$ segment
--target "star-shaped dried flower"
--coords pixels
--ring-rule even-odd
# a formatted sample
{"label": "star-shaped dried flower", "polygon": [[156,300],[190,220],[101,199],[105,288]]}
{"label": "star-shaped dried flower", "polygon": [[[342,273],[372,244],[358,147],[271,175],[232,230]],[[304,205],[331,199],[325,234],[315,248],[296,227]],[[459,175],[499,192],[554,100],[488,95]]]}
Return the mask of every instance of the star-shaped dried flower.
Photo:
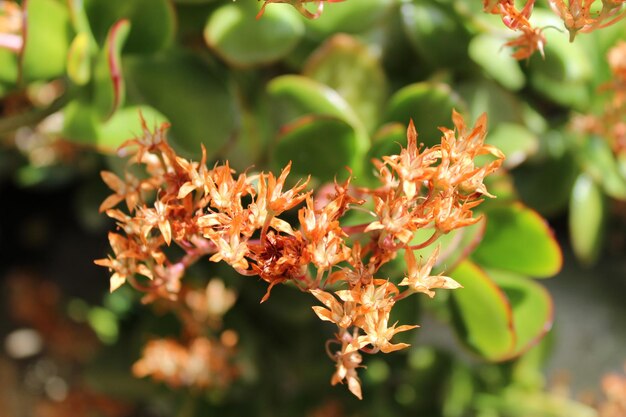
{"label": "star-shaped dried flower", "polygon": [[361,326],[366,334],[358,337],[350,343],[346,350],[347,353],[361,349],[370,344],[373,348],[373,352],[381,351],[384,353],[388,353],[409,347],[410,345],[406,343],[400,343],[392,344],[391,340],[395,334],[413,329],[420,326],[416,325],[403,325],[396,327],[397,323],[388,327],[389,313],[388,311],[377,310],[379,311],[373,311],[365,315],[364,324]]}
{"label": "star-shaped dried flower", "polygon": [[451,278],[440,274],[436,275],[431,275],[431,271],[435,264],[439,254],[440,247],[438,245],[428,259],[426,263],[422,265],[417,263],[413,251],[409,248],[405,248],[405,257],[407,268],[407,273],[404,279],[397,285],[402,286],[408,286],[410,291],[417,293],[425,293],[431,298],[435,297],[435,293],[432,289],[440,288],[449,289],[454,289],[462,287],[460,284]]}

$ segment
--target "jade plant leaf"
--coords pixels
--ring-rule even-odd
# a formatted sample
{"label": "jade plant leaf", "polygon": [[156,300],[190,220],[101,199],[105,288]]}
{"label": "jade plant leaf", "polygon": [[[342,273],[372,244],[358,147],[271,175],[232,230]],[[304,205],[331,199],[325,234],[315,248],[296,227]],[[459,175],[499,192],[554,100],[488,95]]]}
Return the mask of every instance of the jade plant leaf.
{"label": "jade plant leaf", "polygon": [[7,85],[12,85],[17,82],[19,70],[18,69],[18,60],[16,54],[8,50],[0,48],[0,83]]}
{"label": "jade plant leaf", "polygon": [[238,106],[230,86],[230,80],[222,68],[209,66],[199,58],[191,54],[182,52],[150,56],[130,57],[124,61],[124,66],[129,94],[135,102],[149,105],[164,115],[172,124],[169,137],[172,144],[189,156],[199,156],[201,143],[206,146],[208,158],[213,157],[222,150],[237,133],[240,123]]}
{"label": "jade plant leaf", "polygon": [[376,56],[369,47],[356,38],[343,34],[338,34],[328,40],[310,56],[303,69],[303,74],[324,84],[336,90],[350,105],[355,111],[370,132],[377,126],[383,102],[386,97],[386,87],[387,81],[382,67]]}
{"label": "jade plant leaf", "polygon": [[600,137],[592,136],[586,139],[576,155],[585,171],[598,182],[609,196],[619,199],[626,199],[626,178],[621,174],[619,166],[606,140]]}
{"label": "jade plant leaf", "polygon": [[485,79],[476,79],[460,84],[455,91],[457,91],[467,105],[468,113],[475,119],[485,112],[488,114],[489,126],[495,126],[501,122],[516,123],[521,123],[524,121],[523,114],[523,102],[514,94],[507,90],[497,83],[491,80]]}
{"label": "jade plant leaf", "polygon": [[204,30],[204,38],[207,44],[226,61],[233,66],[246,67],[272,63],[286,56],[299,42],[304,34],[304,25],[298,13],[292,7],[268,7],[261,19],[256,19],[256,5],[249,0],[244,0],[239,2],[224,5],[211,14]]}
{"label": "jade plant leaf", "polygon": [[523,87],[525,83],[525,76],[521,69],[517,60],[511,56],[512,50],[503,46],[501,38],[488,34],[481,34],[471,39],[469,46],[469,55],[474,62],[481,66],[485,73],[505,87],[510,90],[516,91]]}
{"label": "jade plant leaf", "polygon": [[338,32],[353,34],[361,33],[375,27],[376,23],[386,16],[390,9],[395,3],[391,0],[361,0],[357,1],[346,1],[335,3],[325,5],[322,17],[314,20],[308,20],[305,22],[308,32],[317,39],[324,39]]}
{"label": "jade plant leaf", "polygon": [[174,9],[169,0],[110,0],[106,1],[94,0],[85,0],[85,9],[94,38],[101,44],[105,42],[110,26],[120,20],[125,19],[130,22],[132,28],[128,36],[128,40],[124,48],[124,52],[150,54],[158,51],[170,45],[174,39],[176,24]]}
{"label": "jade plant leaf", "polygon": [[68,53],[67,72],[71,81],[78,85],[84,85],[88,83],[91,77],[91,56],[89,34],[82,32],[77,34],[72,42]]}
{"label": "jade plant leaf", "polygon": [[576,180],[570,197],[569,214],[569,226],[571,242],[574,252],[579,259],[587,264],[593,264],[598,257],[602,246],[606,216],[606,199],[601,189],[591,177],[587,173],[582,173]]}
{"label": "jade plant leaf", "polygon": [[543,286],[524,276],[499,270],[487,270],[486,272],[505,294],[511,306],[513,313],[513,321],[516,338],[515,348],[507,355],[511,358],[518,356],[536,345],[551,328],[554,317],[554,308],[551,296]]}
{"label": "jade plant leaf", "polygon": [[125,97],[125,83],[121,66],[121,51],[130,29],[130,22],[127,20],[120,20],[113,25],[109,31],[105,44],[99,55],[95,70],[95,104],[101,119],[106,120],[112,116],[119,107],[123,105]]}
{"label": "jade plant leaf", "polygon": [[363,158],[369,146],[369,138],[364,126],[348,103],[332,88],[305,77],[290,75],[274,78],[268,85],[268,91],[275,104],[274,108],[280,127],[290,123],[305,115],[332,116],[346,122],[355,132],[353,163],[351,167],[355,175],[359,175],[362,168]]}
{"label": "jade plant leaf", "polygon": [[52,0],[27,0],[23,5],[26,18],[25,24],[23,49],[21,55],[20,66],[22,79],[26,82],[62,76],[65,72],[69,46],[72,39],[71,27],[68,9],[60,2]]}
{"label": "jade plant leaf", "polygon": [[[590,89],[586,86],[592,77],[593,71],[590,61],[582,45],[578,42],[568,42],[568,34],[553,30],[544,32],[547,41],[545,49],[545,59],[536,53],[529,61],[529,77],[531,86],[539,93],[561,105],[570,106],[577,110],[585,111],[591,102]],[[563,24],[557,16],[542,9],[538,9],[532,14],[537,26],[548,27],[548,26],[559,27]]]}
{"label": "jade plant leaf", "polygon": [[449,5],[432,2],[413,1],[404,3],[401,7],[404,30],[413,47],[423,60],[432,66],[437,68],[446,67],[457,70],[464,67],[465,63],[469,61],[467,52],[469,40],[469,35],[459,19]]}
{"label": "jade plant leaf", "polygon": [[294,162],[291,171],[295,175],[304,177],[310,174],[323,182],[331,181],[335,178],[345,177],[348,172],[345,168],[354,165],[355,159],[359,154],[356,150],[358,146],[357,134],[353,127],[343,120],[332,116],[309,115],[303,117],[284,127],[279,135],[273,155],[274,166],[276,170],[281,169],[290,161]]}
{"label": "jade plant leaf", "polygon": [[493,128],[487,136],[486,143],[495,146],[505,154],[506,158],[503,165],[508,169],[514,168],[524,162],[530,156],[536,153],[539,147],[539,141],[538,137],[521,124],[507,123],[500,123]]}
{"label": "jade plant leaf", "polygon": [[[571,152],[565,152],[540,162],[530,161],[520,166],[513,171],[516,188],[522,200],[528,205],[544,215],[559,213],[567,207],[573,183],[579,172],[579,168]],[[545,136],[540,139],[545,143],[550,139]]]}
{"label": "jade plant leaf", "polygon": [[472,255],[473,259],[483,266],[500,269],[540,278],[546,278],[555,274],[560,270],[562,263],[562,254],[558,244],[545,220],[537,212],[519,203],[510,205],[492,207],[485,211],[487,219],[487,228],[482,242]]}
{"label": "jade plant leaf", "polygon": [[414,122],[418,135],[418,141],[424,143],[428,146],[432,146],[440,142],[441,134],[437,127],[452,125],[451,116],[453,108],[462,113],[465,109],[465,104],[457,94],[446,84],[437,83],[421,82],[404,87],[395,93],[389,102],[385,118],[386,122],[398,122],[408,125],[410,118]]}
{"label": "jade plant leaf", "polygon": [[152,128],[168,121],[163,115],[150,106],[143,105],[120,108],[111,118],[104,122],[99,117],[98,112],[86,99],[76,99],[68,104],[64,110],[64,122],[63,133],[65,137],[77,143],[93,146],[101,152],[111,154],[115,153],[118,147],[127,140],[142,134],[141,116],[145,120],[146,124]]}
{"label": "jade plant leaf", "polygon": [[513,325],[513,312],[505,294],[489,277],[482,269],[470,261],[465,261],[447,274],[461,284],[463,288],[456,289],[450,292],[450,299],[455,327],[463,343],[488,360],[497,361],[506,357],[516,347],[516,340]]}

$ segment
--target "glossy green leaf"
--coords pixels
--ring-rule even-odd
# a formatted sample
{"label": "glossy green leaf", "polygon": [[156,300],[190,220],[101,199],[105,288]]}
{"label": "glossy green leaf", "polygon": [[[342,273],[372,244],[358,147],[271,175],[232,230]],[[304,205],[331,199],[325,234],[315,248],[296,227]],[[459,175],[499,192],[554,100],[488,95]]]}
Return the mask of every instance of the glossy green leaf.
{"label": "glossy green leaf", "polygon": [[130,29],[130,24],[128,20],[120,20],[113,25],[110,30],[103,48],[99,56],[96,64],[94,76],[95,80],[95,104],[101,118],[105,120],[111,117],[119,107],[124,104],[125,94],[125,81],[122,73],[121,62],[121,51]]}
{"label": "glossy green leaf", "polygon": [[393,122],[381,126],[374,134],[372,138],[372,143],[364,158],[364,169],[361,177],[356,178],[357,183],[373,185],[379,184],[377,177],[377,171],[372,162],[373,159],[382,160],[383,156],[395,155],[399,154],[401,150],[401,146],[406,146],[407,139],[406,132],[406,126],[401,123]]}
{"label": "glossy green leaf", "polygon": [[414,1],[404,3],[401,7],[404,30],[416,52],[430,65],[437,68],[446,67],[457,70],[463,69],[465,63],[469,61],[467,52],[469,40],[469,34],[464,27],[449,5],[432,2]]}
{"label": "glossy green leaf", "polygon": [[626,199],[626,178],[621,174],[619,165],[614,155],[607,142],[603,137],[591,136],[584,141],[582,146],[577,155],[579,161],[587,173],[598,182],[609,196],[619,199]]}
{"label": "glossy green leaf", "polygon": [[383,102],[386,97],[387,80],[380,62],[375,54],[366,45],[355,38],[344,34],[339,34],[331,38],[312,54],[303,69],[303,75],[310,77],[336,90],[352,107],[368,130],[372,131],[378,123]]}
{"label": "glossy green leaf", "polygon": [[446,84],[422,82],[406,86],[395,93],[389,102],[385,119],[389,122],[399,122],[407,125],[412,118],[418,133],[418,141],[430,146],[440,143],[441,133],[437,128],[441,126],[452,126],[451,114],[453,109],[464,113],[465,105],[459,96]]}
{"label": "glossy green leaf", "polygon": [[[543,161],[529,161],[515,169],[513,173],[517,190],[523,202],[544,215],[553,215],[561,212],[566,209],[569,201],[571,188],[575,179],[579,172],[579,167],[571,152],[556,152],[556,154],[548,154]],[[551,142],[556,142],[555,147],[560,147],[562,142],[561,135],[552,131],[547,135],[542,136],[540,140],[541,144],[547,144],[548,148],[552,147]]]}
{"label": "glossy green leaf", "polygon": [[125,60],[124,65],[129,94],[134,100],[151,106],[164,115],[172,124],[169,137],[172,144],[189,155],[199,156],[201,144],[205,144],[209,158],[219,153],[237,132],[240,123],[238,107],[230,86],[230,80],[222,69],[206,65],[204,61],[190,54],[181,52],[170,52],[165,54],[148,57],[136,57]]}
{"label": "glossy green leaf", "polygon": [[[546,38],[545,59],[538,54],[534,55],[529,62],[530,83],[537,92],[562,105],[571,106],[578,110],[586,110],[589,106],[592,90],[587,87],[587,83],[592,77],[592,67],[584,48],[577,42],[569,43],[568,34],[554,30],[546,31],[543,32]],[[554,14],[538,8],[532,15],[537,27],[562,27],[562,21]]]}
{"label": "glossy green leaf", "polygon": [[166,117],[151,107],[142,105],[140,106],[131,106],[123,108],[117,111],[114,116],[105,123],[98,126],[97,133],[98,134],[96,144],[99,150],[112,153],[123,143],[127,140],[134,138],[143,134],[141,118],[145,120],[147,126],[151,128],[155,128],[168,121]]}
{"label": "glossy green leaf", "polygon": [[480,65],[487,74],[492,78],[508,89],[516,91],[523,87],[525,82],[525,77],[519,65],[518,61],[511,56],[512,52],[510,48],[503,47],[503,42],[501,38],[488,34],[482,34],[475,37],[470,41],[469,48],[469,55],[473,61]]}
{"label": "glossy green leaf", "polygon": [[256,19],[256,7],[245,7],[250,4],[255,5],[251,0],[242,0],[241,2],[226,4],[211,14],[204,31],[204,39],[212,49],[231,65],[245,67],[271,63],[283,58],[296,46],[304,34],[304,25],[298,13],[292,7],[267,7],[261,19]]}
{"label": "glossy green leaf", "polygon": [[513,321],[516,338],[515,348],[509,353],[508,357],[515,357],[525,352],[538,343],[552,327],[554,316],[554,308],[551,296],[543,286],[528,278],[517,274],[498,270],[487,270],[486,272],[505,294],[512,308],[513,314]]}
{"label": "glossy green leaf", "polygon": [[16,54],[8,50],[0,48],[0,82],[8,86],[16,83],[18,78],[18,59]]}
{"label": "glossy green leaf", "polygon": [[335,178],[345,177],[348,172],[346,168],[354,165],[359,154],[356,150],[358,146],[357,134],[352,126],[341,119],[329,116],[303,116],[302,118],[285,127],[278,138],[277,144],[273,153],[275,170],[281,169],[290,161],[294,162],[291,171],[295,176],[304,177],[310,174],[323,182],[331,181]]}
{"label": "glossy green leaf", "polygon": [[465,261],[447,274],[464,287],[451,291],[451,300],[455,326],[461,340],[468,346],[487,359],[495,361],[501,360],[507,356],[515,346],[516,342],[513,327],[513,314],[507,298],[503,291],[490,279],[488,275],[475,264],[469,261]]}
{"label": "glossy green leaf", "polygon": [[324,39],[339,32],[343,33],[356,34],[365,32],[375,27],[377,23],[386,16],[394,2],[391,0],[359,0],[358,2],[354,1],[345,1],[337,3],[329,3],[324,5],[324,9],[321,17],[314,20],[308,20],[305,22],[308,32],[317,39]]}
{"label": "glossy green leaf", "polygon": [[502,123],[495,126],[489,133],[486,139],[486,143],[495,146],[505,154],[506,158],[504,162],[504,166],[509,169],[513,168],[521,164],[530,156],[537,152],[539,145],[539,138],[522,125],[510,123]]}
{"label": "glossy green leaf", "polygon": [[[92,32],[91,27],[85,6],[84,0],[68,0],[67,4],[70,15],[70,19],[76,33],[79,34],[87,34],[90,42],[93,43],[94,49],[97,45]],[[114,21],[110,22],[114,24]]]}
{"label": "glossy green leaf", "polygon": [[85,97],[81,97],[70,102],[64,107],[63,112],[64,117],[63,135],[68,139],[75,142],[85,144],[93,144],[97,139],[97,133],[98,117],[95,110],[92,106],[90,101]]}
{"label": "glossy green leaf", "polygon": [[128,36],[128,40],[124,47],[124,52],[150,54],[165,48],[173,42],[176,28],[175,12],[169,0],[109,0],[105,1],[97,0],[85,0],[85,8],[94,37],[100,44],[104,44],[110,26],[119,20],[126,19],[131,22],[131,30]]}
{"label": "glossy green leaf", "polygon": [[576,180],[571,194],[569,210],[569,222],[570,238],[574,252],[579,259],[587,264],[591,264],[595,262],[599,256],[603,241],[604,229],[606,218],[606,199],[601,189],[589,175],[582,173]]}
{"label": "glossy green leaf", "polygon": [[491,208],[485,212],[487,219],[487,228],[482,242],[471,257],[483,266],[500,269],[540,278],[546,278],[555,274],[560,270],[562,263],[562,256],[560,248],[551,230],[543,218],[538,213],[518,203],[511,205]]}
{"label": "glossy green leaf", "polygon": [[273,79],[268,85],[268,91],[274,102],[274,110],[280,126],[290,123],[299,118],[306,115],[333,116],[348,123],[356,133],[354,162],[351,167],[356,175],[360,173],[364,156],[369,146],[369,138],[364,127],[352,108],[348,104],[336,91],[318,82],[302,76],[286,75]]}
{"label": "glossy green leaf", "polygon": [[64,110],[64,124],[63,131],[64,137],[77,143],[92,146],[105,153],[114,153],[120,145],[129,139],[142,135],[141,116],[145,120],[147,125],[151,127],[158,127],[161,123],[169,121],[163,115],[151,107],[143,105],[139,106],[131,106],[119,109],[114,115],[105,122],[100,121],[97,110],[86,101],[82,100],[74,100],[67,105]]}
{"label": "glossy green leaf", "polygon": [[24,2],[26,22],[24,41],[20,65],[23,81],[28,82],[36,80],[49,79],[61,76],[65,73],[68,49],[72,38],[71,27],[68,10],[62,3],[54,0],[30,0]]}
{"label": "glossy green leaf", "polygon": [[495,126],[502,122],[511,123],[523,123],[523,103],[518,97],[495,82],[487,79],[478,79],[463,83],[457,87],[455,91],[457,91],[467,105],[468,112],[474,120],[483,113],[487,113],[489,122],[489,126]]}
{"label": "glossy green leaf", "polygon": [[67,73],[71,81],[78,85],[85,85],[91,79],[91,56],[89,36],[87,33],[83,32],[76,35],[70,46],[68,54]]}

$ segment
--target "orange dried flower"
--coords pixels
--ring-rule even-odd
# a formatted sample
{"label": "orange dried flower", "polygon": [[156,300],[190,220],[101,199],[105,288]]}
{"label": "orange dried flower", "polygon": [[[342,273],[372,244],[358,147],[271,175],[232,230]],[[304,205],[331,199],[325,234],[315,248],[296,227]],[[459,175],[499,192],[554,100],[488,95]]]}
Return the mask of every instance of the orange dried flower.
{"label": "orange dried flower", "polygon": [[216,341],[201,337],[194,339],[188,346],[182,345],[173,339],[159,339],[150,341],[145,347],[141,358],[132,367],[133,374],[139,378],[149,376],[158,381],[162,381],[175,388],[182,386],[201,388],[223,388],[229,385],[238,372],[231,362],[232,350]]}
{"label": "orange dried flower", "polygon": [[[103,179],[116,192],[103,203],[103,210],[116,221],[120,233],[111,233],[109,237],[114,254],[95,263],[111,269],[111,291],[127,282],[145,293],[144,302],[160,301],[181,316],[187,337],[193,337],[193,342],[185,346],[171,340],[151,342],[133,370],[140,376],[151,375],[172,385],[219,386],[208,375],[216,369],[228,369],[223,360],[219,366],[210,361],[213,356],[224,355],[218,342],[201,337],[204,325],[213,330],[219,328],[221,316],[235,301],[220,281],[212,280],[204,292],[187,288],[182,281],[186,269],[203,257],[215,262],[224,261],[242,275],[259,277],[269,284],[262,302],[268,299],[271,289],[279,283],[291,282],[304,291],[308,291],[325,306],[313,306],[314,313],[322,320],[334,323],[339,330],[333,342],[342,346],[340,351],[329,355],[336,363],[336,371],[331,380],[333,384],[346,381],[351,392],[361,399],[361,387],[356,371],[362,361],[359,351],[388,353],[408,347],[407,343],[391,343],[395,334],[413,329],[416,325],[389,325],[389,317],[396,302],[418,291],[434,297],[433,289],[461,287],[451,278],[430,274],[439,254],[437,249],[423,266],[417,264],[413,251],[433,244],[443,233],[478,222],[471,211],[481,203],[483,197],[492,197],[482,181],[501,166],[504,155],[494,147],[485,144],[486,116],[481,116],[472,129],[468,128],[460,114],[453,112],[454,129],[442,128],[441,144],[428,148],[418,145],[416,129],[411,121],[407,129],[407,148],[373,163],[379,171],[380,188],[351,188],[351,176],[344,183],[327,186],[330,192],[313,197],[311,191],[305,191],[309,178],[299,181],[291,188],[286,186],[292,163],[287,164],[277,177],[270,173],[236,174],[227,163],[208,168],[206,150],[202,147],[202,160],[198,163],[178,157],[165,138],[165,127],[124,144],[122,150],[131,154],[130,164],[144,167],[149,178],[140,181],[129,175],[123,180],[111,173],[102,173]],[[400,284],[408,288],[402,292],[388,279],[375,278],[381,267],[395,258],[399,250],[405,250],[408,272]],[[356,206],[363,205],[369,197],[371,220],[359,225],[343,226],[342,217]],[[298,211],[298,228],[279,217],[304,202],[305,206]],[[412,243],[416,231],[427,227],[434,229],[432,237],[418,244]],[[177,245],[184,254],[175,260],[163,250],[164,245]],[[111,208],[126,199],[129,214]],[[475,157],[489,155],[490,161],[477,166]],[[157,196],[153,203],[143,196],[149,190]],[[324,290],[327,285],[344,286],[330,291]],[[200,363],[195,370],[189,368],[189,361]],[[134,278],[138,274],[150,278],[141,282]],[[217,296],[222,301],[209,301]]]}
{"label": "orange dried flower", "polygon": [[440,288],[449,289],[455,289],[463,287],[460,284],[451,278],[440,274],[433,276],[430,275],[439,254],[439,245],[433,252],[424,265],[417,264],[413,251],[409,247],[405,251],[405,258],[407,266],[407,274],[403,280],[397,285],[402,286],[408,286],[411,292],[419,292],[427,294],[431,298],[435,297],[435,293],[432,289]]}

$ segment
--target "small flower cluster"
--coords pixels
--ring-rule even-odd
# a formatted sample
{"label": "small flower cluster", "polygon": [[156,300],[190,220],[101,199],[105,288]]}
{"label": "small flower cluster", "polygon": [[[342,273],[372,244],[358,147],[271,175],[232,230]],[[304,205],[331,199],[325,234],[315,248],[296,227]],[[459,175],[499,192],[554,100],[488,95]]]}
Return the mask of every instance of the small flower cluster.
{"label": "small flower cluster", "polygon": [[[600,403],[597,407],[599,413],[599,417],[618,417],[626,415],[626,374],[611,373],[604,376],[602,380],[602,390],[606,399]],[[626,364],[624,367],[624,372],[626,372]]]}
{"label": "small flower cluster", "polygon": [[175,313],[182,323],[184,332],[183,343],[171,338],[151,339],[144,348],[142,356],[132,367],[133,375],[140,378],[150,376],[155,380],[163,382],[174,388],[181,387],[190,387],[196,389],[225,389],[239,376],[239,370],[235,360],[238,335],[234,330],[222,330],[222,316],[235,304],[236,296],[232,290],[227,289],[220,279],[215,278],[210,280],[205,289],[193,289],[183,286],[176,300],[160,300],[160,306]]}
{"label": "small flower cluster", "polygon": [[[291,163],[276,177],[272,173],[236,174],[227,163],[208,168],[204,147],[201,163],[192,162],[176,155],[165,139],[165,126],[153,133],[145,127],[144,136],[125,143],[120,150],[131,154],[130,165],[142,165],[148,175],[142,180],[129,170],[121,177],[105,171],[101,176],[114,192],[100,207],[117,222],[120,233],[111,233],[109,238],[114,254],[95,263],[110,268],[112,292],[125,282],[146,293],[144,301],[167,300],[174,303],[186,302],[189,308],[196,308],[195,318],[219,317],[233,302],[215,298],[207,303],[185,294],[181,279],[189,266],[205,256],[214,262],[225,262],[241,275],[258,277],[268,283],[268,290],[261,302],[267,300],[274,284],[290,283],[311,294],[325,306],[312,307],[319,318],[337,324],[337,334],[327,344],[327,351],[337,365],[331,384],[347,382],[349,390],[361,399],[360,383],[356,371],[362,360],[360,353],[390,352],[407,347],[406,343],[392,343],[393,335],[418,326],[390,324],[390,312],[396,302],[414,293],[424,293],[433,298],[436,288],[458,289],[459,284],[451,278],[430,273],[438,259],[436,249],[424,265],[418,262],[413,251],[433,245],[441,235],[478,222],[472,211],[489,194],[483,180],[501,166],[504,156],[498,149],[484,143],[486,132],[486,115],[481,116],[472,130],[467,128],[460,114],[453,112],[454,130],[442,128],[441,145],[423,149],[417,142],[417,133],[412,122],[407,129],[408,144],[400,153],[374,161],[380,183],[376,188],[353,187],[351,175],[342,183],[335,183],[330,193],[315,197],[306,188],[308,179],[287,186]],[[377,276],[381,267],[394,259],[402,251],[408,268],[403,280],[397,284]],[[173,341],[152,344],[146,355],[167,350],[173,358],[187,358],[193,350],[174,347]],[[356,208],[370,213],[371,220],[363,224],[347,226],[340,224],[343,217]],[[298,214],[299,226],[294,227],[279,216],[301,204]],[[136,365],[138,375],[151,374],[163,379],[146,361]],[[415,231],[426,228],[434,230],[425,242],[413,243]],[[179,259],[171,260],[164,248],[172,245],[182,249]],[[113,208],[124,200],[130,214]],[[487,162],[477,165],[475,158],[487,154]],[[196,305],[208,305],[206,311],[198,311]]]}
{"label": "small flower cluster", "polygon": [[231,343],[236,341],[230,331],[225,331],[222,343],[203,337],[195,338],[186,346],[173,339],[158,339],[150,341],[144,349],[142,358],[134,364],[132,370],[135,376],[140,377],[150,376],[157,381],[162,381],[173,387],[187,386],[202,389],[222,389],[229,386],[237,374],[237,368],[232,365]]}
{"label": "small flower cluster", "polygon": [[[304,16],[309,19],[316,19],[320,16],[323,11],[325,1],[326,2],[331,3],[345,1],[343,0],[263,0],[263,4],[261,8],[256,17],[258,20],[262,17],[265,11],[265,7],[269,4],[274,3],[284,3],[291,4],[299,12]],[[311,4],[315,7],[315,11],[312,11],[307,8],[307,4]]]}
{"label": "small flower cluster", "polygon": [[573,118],[572,125],[573,130],[577,132],[582,132],[600,136],[608,141],[616,155],[626,155],[626,41],[620,41],[607,53],[607,60],[613,76],[612,80],[601,86],[599,90],[609,92],[612,96],[601,115],[578,115]]}
{"label": "small flower cluster", "polygon": [[[599,11],[594,12],[594,4],[598,0],[548,0],[549,6],[558,17],[563,21],[564,25],[570,36],[572,42],[578,33],[586,33],[612,25],[622,19],[626,14],[623,7],[625,0],[601,0],[602,5]],[[483,7],[485,12],[500,15],[505,26],[521,35],[505,44],[516,49],[512,56],[519,60],[529,58],[534,52],[539,51],[543,57],[546,40],[543,34],[543,28],[533,27],[529,20],[535,4],[535,0],[526,0],[524,7],[520,11],[515,5],[515,0],[483,0]]]}

